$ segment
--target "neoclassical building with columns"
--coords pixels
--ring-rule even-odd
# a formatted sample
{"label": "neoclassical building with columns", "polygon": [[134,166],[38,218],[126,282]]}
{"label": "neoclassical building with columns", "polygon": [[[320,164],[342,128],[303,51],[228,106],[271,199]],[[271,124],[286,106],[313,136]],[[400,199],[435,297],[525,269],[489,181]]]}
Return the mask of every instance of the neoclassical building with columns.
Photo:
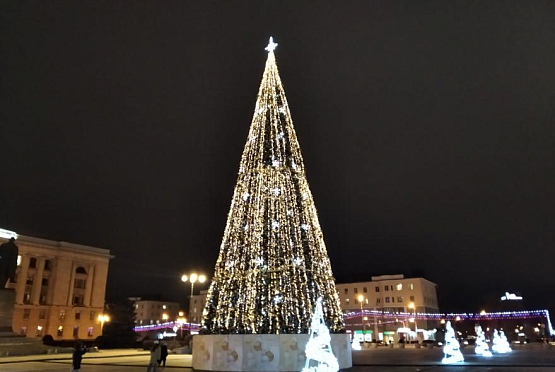
{"label": "neoclassical building with columns", "polygon": [[[20,235],[15,242],[19,249],[18,266],[15,274],[5,287],[15,289],[16,297],[12,327],[14,332],[29,337],[40,337],[50,334],[55,339],[93,339],[101,335],[101,325],[97,316],[103,313],[109,261],[112,257],[109,250],[65,242],[60,242]],[[0,245],[8,239],[0,237]]]}

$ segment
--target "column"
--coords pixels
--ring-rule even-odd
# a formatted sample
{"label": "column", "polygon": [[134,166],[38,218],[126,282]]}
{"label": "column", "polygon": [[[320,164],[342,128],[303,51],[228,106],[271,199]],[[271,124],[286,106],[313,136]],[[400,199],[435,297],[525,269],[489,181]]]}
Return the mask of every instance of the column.
{"label": "column", "polygon": [[94,271],[95,267],[92,263],[88,267],[87,277],[86,282],[85,291],[84,304],[87,308],[91,306],[91,301],[92,289],[94,277]]}
{"label": "column", "polygon": [[23,304],[23,298],[25,291],[28,269],[30,258],[26,255],[22,255],[22,258],[19,273],[17,277],[16,292],[16,298],[15,302],[18,304]]}
{"label": "column", "polygon": [[72,306],[73,304],[73,294],[75,282],[75,273],[76,267],[75,263],[72,263],[72,271],[71,271],[69,287],[67,304],[68,306]]}
{"label": "column", "polygon": [[37,260],[37,266],[34,280],[31,295],[31,303],[35,305],[39,304],[41,290],[42,284],[42,279],[44,271],[45,258],[40,256]]}

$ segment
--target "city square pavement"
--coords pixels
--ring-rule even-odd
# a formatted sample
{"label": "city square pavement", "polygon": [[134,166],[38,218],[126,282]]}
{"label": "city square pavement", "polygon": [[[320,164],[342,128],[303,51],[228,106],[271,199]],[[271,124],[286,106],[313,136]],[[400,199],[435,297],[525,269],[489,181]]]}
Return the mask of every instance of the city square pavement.
{"label": "city square pavement", "polygon": [[[443,365],[439,362],[443,356],[441,349],[395,349],[383,348],[353,351],[353,368],[347,371],[352,372],[452,372],[542,372],[555,371],[555,347],[536,345],[538,346],[515,349],[511,354],[497,355],[487,359],[474,355],[472,346],[464,349],[465,362],[455,365]],[[132,350],[126,351],[110,351],[88,354],[84,357],[81,372],[144,372],[150,356],[144,352]],[[58,355],[54,357],[50,356],[10,358],[0,358],[0,372],[22,372],[33,371],[56,372],[69,372],[71,362],[70,355]],[[169,355],[167,366],[159,371],[191,371],[191,355]]]}

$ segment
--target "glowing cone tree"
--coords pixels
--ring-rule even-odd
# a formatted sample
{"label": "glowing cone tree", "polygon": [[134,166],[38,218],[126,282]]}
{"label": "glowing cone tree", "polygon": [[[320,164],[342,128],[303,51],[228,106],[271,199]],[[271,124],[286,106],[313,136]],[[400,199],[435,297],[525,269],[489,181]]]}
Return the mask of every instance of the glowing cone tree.
{"label": "glowing cone tree", "polygon": [[248,137],[240,163],[238,177],[216,266],[203,314],[203,330],[207,333],[254,333],[258,334],[305,333],[309,331],[312,312],[318,297],[322,297],[323,315],[326,324],[332,332],[341,332],[344,328],[339,299],[312,195],[306,179],[303,160],[273,52],[276,45],[270,38],[269,52]]}
{"label": "glowing cone tree", "polygon": [[454,363],[463,362],[464,358],[460,350],[460,345],[456,338],[454,329],[452,327],[450,321],[447,321],[446,325],[445,344],[443,348],[444,356],[441,363]]}
{"label": "glowing cone tree", "polygon": [[477,336],[475,344],[475,353],[479,355],[487,357],[491,357],[493,355],[492,354],[486,341],[484,333],[482,329],[479,325],[475,327],[476,334]]}
{"label": "glowing cone tree", "polygon": [[317,303],[316,308],[314,312],[310,329],[310,338],[305,348],[306,362],[302,372],[337,372],[339,369],[338,362],[332,351],[330,334],[328,329],[324,322],[322,310],[322,302],[320,297]]}

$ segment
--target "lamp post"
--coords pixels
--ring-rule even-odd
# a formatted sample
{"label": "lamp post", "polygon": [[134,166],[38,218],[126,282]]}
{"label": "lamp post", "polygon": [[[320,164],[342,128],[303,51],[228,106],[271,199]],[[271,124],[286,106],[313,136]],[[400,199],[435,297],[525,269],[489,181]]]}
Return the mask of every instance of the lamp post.
{"label": "lamp post", "polygon": [[103,327],[105,322],[109,322],[110,320],[110,316],[105,314],[99,314],[97,318],[101,325],[101,336],[103,333]]}
{"label": "lamp post", "polygon": [[414,302],[410,302],[408,306],[408,308],[413,310],[413,319],[412,317],[415,327],[415,332],[416,338],[418,337],[417,334],[417,324],[416,319],[415,306]]}
{"label": "lamp post", "polygon": [[183,339],[183,324],[187,322],[186,318],[184,318],[184,312],[182,311],[179,312],[179,317],[177,318],[177,322],[180,326],[181,339]]}
{"label": "lamp post", "polygon": [[363,342],[366,343],[365,332],[365,328],[363,312],[363,305],[364,297],[363,295],[359,295],[358,298],[359,303],[360,301],[361,315],[361,320],[363,327]]}
{"label": "lamp post", "polygon": [[[194,285],[197,281],[200,283],[204,283],[206,280],[206,276],[202,274],[198,275],[197,273],[193,273],[189,274],[183,274],[181,278],[182,282],[190,282],[191,284],[190,302],[192,299],[194,289]],[[192,320],[191,314],[189,314],[189,330],[190,334],[192,334],[191,323],[191,318]],[[191,307],[191,302],[189,304],[189,310]]]}

